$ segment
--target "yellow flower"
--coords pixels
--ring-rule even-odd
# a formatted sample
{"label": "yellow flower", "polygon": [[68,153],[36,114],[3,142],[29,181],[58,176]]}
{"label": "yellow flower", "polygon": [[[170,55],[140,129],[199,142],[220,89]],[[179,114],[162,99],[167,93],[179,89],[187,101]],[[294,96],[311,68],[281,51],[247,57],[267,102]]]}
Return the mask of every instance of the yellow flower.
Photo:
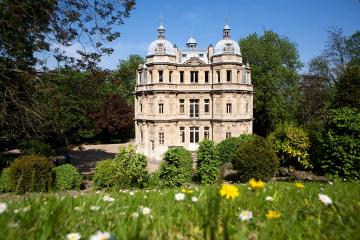
{"label": "yellow flower", "polygon": [[183,187],[181,191],[184,193],[189,193],[189,194],[193,193],[193,190],[184,188]]}
{"label": "yellow flower", "polygon": [[300,183],[301,182],[296,182],[295,185],[296,188],[299,189],[303,189],[304,188],[304,184]]}
{"label": "yellow flower", "polygon": [[265,187],[265,183],[263,181],[254,179],[253,177],[251,180],[250,178],[249,185],[252,190],[254,190],[261,189]]}
{"label": "yellow flower", "polygon": [[231,198],[233,199],[239,196],[239,192],[238,188],[233,185],[227,184],[222,184],[221,186],[220,193],[221,197],[225,197],[227,199]]}
{"label": "yellow flower", "polygon": [[281,213],[277,211],[271,210],[270,209],[266,215],[267,219],[276,219],[280,217],[281,215]]}

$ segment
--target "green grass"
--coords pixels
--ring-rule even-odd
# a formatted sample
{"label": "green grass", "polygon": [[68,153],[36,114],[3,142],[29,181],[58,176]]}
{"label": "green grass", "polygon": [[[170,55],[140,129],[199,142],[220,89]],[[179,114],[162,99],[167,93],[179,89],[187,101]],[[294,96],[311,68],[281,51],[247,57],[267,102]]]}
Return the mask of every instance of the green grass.
{"label": "green grass", "polygon": [[[0,239],[65,239],[68,232],[79,232],[83,239],[87,239],[98,230],[111,232],[118,239],[212,239],[292,239],[360,239],[360,184],[356,182],[337,182],[333,184],[305,183],[305,188],[301,190],[296,189],[293,183],[270,183],[262,190],[254,192],[248,190],[248,185],[238,185],[240,196],[234,200],[221,199],[216,186],[199,187],[192,193],[187,195],[184,201],[175,201],[175,194],[181,191],[180,189],[135,191],[135,196],[130,196],[128,192],[87,192],[83,194],[71,192],[40,194],[29,194],[21,196],[7,195],[0,195],[0,202],[6,202],[8,206],[7,210],[0,215]],[[239,216],[240,210],[249,210],[253,211],[254,218],[247,222],[241,222]],[[151,215],[145,216],[141,214],[138,218],[131,217],[134,212],[139,212],[139,206],[150,207]],[[333,201],[333,205],[325,206],[318,198],[319,193],[327,194]],[[268,220],[265,215],[268,210],[276,210],[281,212],[281,218]],[[105,194],[115,198],[115,202],[106,202],[102,200]],[[99,211],[90,210],[90,206],[100,206]],[[265,201],[266,195],[274,198],[273,202]],[[192,195],[199,199],[195,204],[191,200]],[[20,210],[30,206],[28,211]]]}

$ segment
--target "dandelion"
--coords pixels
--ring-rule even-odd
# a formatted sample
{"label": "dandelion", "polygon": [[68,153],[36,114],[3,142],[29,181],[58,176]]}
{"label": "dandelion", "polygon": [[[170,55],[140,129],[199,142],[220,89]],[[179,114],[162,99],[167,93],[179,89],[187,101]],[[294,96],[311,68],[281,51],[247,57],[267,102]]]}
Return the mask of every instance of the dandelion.
{"label": "dandelion", "polygon": [[131,215],[132,218],[138,218],[139,216],[140,215],[136,212],[133,212]]}
{"label": "dandelion", "polygon": [[95,234],[91,236],[90,235],[90,240],[109,240],[111,237],[110,233],[106,232],[97,231],[96,234]]}
{"label": "dandelion", "polygon": [[233,199],[239,196],[239,193],[238,188],[233,185],[229,184],[222,184],[221,186],[220,193],[221,197],[225,197],[227,199],[231,198]]}
{"label": "dandelion", "polygon": [[266,218],[269,219],[275,219],[280,218],[281,214],[280,212],[272,210],[269,210],[267,214],[266,213]]}
{"label": "dandelion", "polygon": [[115,201],[115,199],[107,195],[106,194],[103,198],[104,201],[107,202],[111,202]]}
{"label": "dandelion", "polygon": [[271,201],[275,200],[272,198],[274,197],[268,196],[264,199],[267,201],[273,202]]}
{"label": "dandelion", "polygon": [[147,207],[141,207],[141,209],[140,209],[142,214],[145,215],[149,215],[151,213],[151,209]]}
{"label": "dandelion", "polygon": [[78,233],[70,233],[66,235],[66,239],[69,240],[80,240],[81,239],[81,235]]}
{"label": "dandelion", "polygon": [[181,192],[182,191],[184,193],[189,193],[189,194],[193,193],[193,190],[191,189],[182,188]]}
{"label": "dandelion", "polygon": [[100,208],[100,206],[90,206],[90,210],[93,211],[98,211]]}
{"label": "dandelion", "polygon": [[196,197],[192,197],[191,201],[195,203],[196,202],[198,201],[198,198]]}
{"label": "dandelion", "polygon": [[254,179],[255,178],[253,178],[249,180],[249,185],[252,190],[254,190],[261,189],[265,187],[265,183],[263,181]]}
{"label": "dandelion", "polygon": [[134,191],[130,191],[129,194],[130,196],[134,196],[135,195]]}
{"label": "dandelion", "polygon": [[319,198],[320,202],[321,201],[327,206],[332,204],[332,202],[331,198],[324,194],[318,194]]}
{"label": "dandelion", "polygon": [[300,183],[301,182],[296,182],[295,184],[295,188],[299,189],[303,189],[304,188],[304,184]]}
{"label": "dandelion", "polygon": [[176,195],[175,193],[175,200],[178,201],[183,201],[185,198],[185,194],[181,193],[177,193]]}
{"label": "dandelion", "polygon": [[246,210],[245,210],[241,212],[239,216],[239,217],[241,221],[248,221],[253,218],[253,214],[252,211]]}

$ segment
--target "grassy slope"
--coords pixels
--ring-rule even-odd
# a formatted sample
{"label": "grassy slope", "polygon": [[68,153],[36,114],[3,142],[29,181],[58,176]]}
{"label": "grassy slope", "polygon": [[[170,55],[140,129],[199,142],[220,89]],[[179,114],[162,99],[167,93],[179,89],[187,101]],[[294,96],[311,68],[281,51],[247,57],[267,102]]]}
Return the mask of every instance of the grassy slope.
{"label": "grassy slope", "polygon": [[[333,185],[313,183],[306,183],[304,189],[298,190],[290,183],[269,183],[264,190],[253,192],[248,189],[247,185],[239,185],[240,196],[234,200],[218,199],[218,189],[214,186],[202,187],[187,196],[186,200],[178,203],[173,196],[181,189],[138,191],[134,197],[125,192],[107,192],[78,194],[74,197],[67,193],[33,194],[18,200],[14,197],[7,198],[8,208],[6,212],[0,215],[0,239],[65,239],[66,234],[70,232],[79,232],[86,239],[98,230],[108,231],[114,234],[117,239],[210,239],[212,235],[216,239],[228,237],[232,239],[360,239],[360,184],[338,182]],[[132,213],[137,211],[140,205],[151,208],[151,216],[144,216],[140,214],[140,218],[132,218]],[[248,222],[241,222],[238,217],[241,210],[252,210],[255,218]],[[332,206],[326,207],[318,198],[318,193],[324,193],[331,197],[334,203]],[[265,215],[268,210],[276,210],[281,212],[281,218],[270,220],[266,219]],[[107,194],[114,198],[115,202],[104,202],[102,198]],[[14,209],[21,209],[31,205],[30,210],[24,212],[14,213]],[[265,200],[265,196],[272,196],[275,200],[271,203]],[[91,211],[89,206],[100,206],[99,211]],[[197,203],[191,202],[191,196],[199,197]]]}

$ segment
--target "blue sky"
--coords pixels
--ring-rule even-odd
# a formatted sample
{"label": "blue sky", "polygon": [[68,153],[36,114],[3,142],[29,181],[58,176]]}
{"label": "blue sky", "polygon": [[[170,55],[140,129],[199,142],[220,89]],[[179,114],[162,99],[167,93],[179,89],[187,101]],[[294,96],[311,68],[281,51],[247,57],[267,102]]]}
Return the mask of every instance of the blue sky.
{"label": "blue sky", "polygon": [[147,50],[147,46],[158,36],[156,31],[162,15],[167,39],[182,49],[191,33],[198,43],[198,47],[205,48],[210,44],[214,44],[222,38],[222,30],[227,16],[232,32],[232,38],[237,40],[255,32],[261,34],[265,30],[272,30],[283,36],[287,36],[292,41],[297,44],[301,61],[306,64],[311,58],[321,53],[327,39],[326,29],[333,26],[341,27],[346,35],[350,35],[360,28],[360,0],[354,0],[234,0],[183,0],[179,1],[171,0],[137,0],[136,9],[132,11],[130,18],[126,19],[124,25],[118,26],[122,36],[111,45],[115,50],[114,54],[103,59],[101,66],[110,69],[114,69],[120,59],[125,59],[130,54],[139,54],[145,57]]}

